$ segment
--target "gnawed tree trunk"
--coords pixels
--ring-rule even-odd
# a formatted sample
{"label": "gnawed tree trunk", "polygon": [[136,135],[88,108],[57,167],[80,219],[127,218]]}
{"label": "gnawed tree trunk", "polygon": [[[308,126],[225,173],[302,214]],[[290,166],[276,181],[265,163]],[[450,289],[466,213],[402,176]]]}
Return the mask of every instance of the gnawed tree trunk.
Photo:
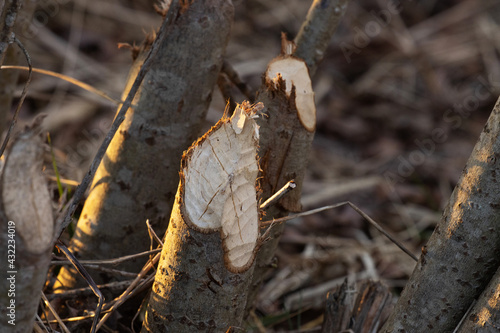
{"label": "gnawed tree trunk", "polygon": [[381,332],[452,332],[474,300],[478,298],[500,264],[500,189],[498,176],[500,172],[500,100],[499,98],[456,186],[440,221],[426,246],[422,250],[422,254],[392,314]]}
{"label": "gnawed tree trunk", "polygon": [[20,135],[8,150],[6,154],[6,161],[1,175],[0,253],[4,278],[0,281],[0,307],[1,311],[0,332],[32,332],[34,322],[40,299],[40,294],[45,283],[56,233],[52,211],[52,206],[45,176],[42,171],[43,155],[44,150],[40,137],[33,132],[29,131]]}
{"label": "gnawed tree trunk", "polygon": [[[259,154],[262,173],[261,186],[262,190],[261,197],[265,200],[291,180],[295,180],[296,188],[285,196],[275,205],[265,211],[264,219],[268,220],[286,215],[290,212],[297,212],[301,210],[300,199],[302,185],[315,129],[316,113],[311,83],[305,63],[301,60],[286,55],[277,58],[270,63],[265,75],[263,87],[258,92],[257,101],[264,104],[264,116],[257,120],[260,127]],[[266,240],[257,254],[256,266],[251,289],[247,310],[252,307],[260,285],[269,269],[277,247],[284,225],[273,225]]]}
{"label": "gnawed tree trunk", "polygon": [[499,268],[479,298],[465,318],[457,333],[467,333],[471,332],[478,333],[489,333],[500,332],[500,268]]}
{"label": "gnawed tree trunk", "polygon": [[[70,250],[80,258],[93,259],[112,258],[147,250],[150,242],[145,222],[148,218],[158,234],[165,233],[178,183],[178,166],[183,151],[197,139],[210,102],[213,88],[220,70],[233,18],[233,6],[229,0],[199,0],[192,2],[183,2],[173,25],[143,83],[117,134],[113,139],[101,164],[95,175],[91,191],[83,209]],[[76,270],[64,268],[58,277],[64,287],[76,286]],[[145,52],[143,50],[131,71],[125,95],[134,80]],[[131,261],[119,268],[137,273],[145,262]]]}
{"label": "gnawed tree trunk", "polygon": [[[315,130],[316,112],[314,105],[304,108],[297,105],[302,103],[306,100],[296,100],[299,95],[301,99],[306,95],[313,96],[312,89],[305,94],[296,86],[292,93],[291,89],[292,85],[296,85],[291,78],[298,73],[293,73],[294,69],[286,70],[286,59],[281,59],[285,65],[277,71],[271,69],[272,64],[280,62],[279,57],[270,63],[265,75],[263,84],[258,92],[257,101],[263,103],[266,109],[267,118],[258,119],[261,133],[259,144],[259,155],[262,172],[262,189],[261,198],[266,199],[272,195],[289,181],[294,178],[297,187],[274,206],[265,211],[265,219],[279,218],[301,210],[300,200],[302,185]],[[307,85],[311,85],[310,77],[316,70],[318,64],[322,59],[332,36],[346,10],[348,0],[333,0],[325,1],[315,0],[312,5],[296,39],[296,48],[289,44],[287,58],[296,63],[302,59],[307,67],[305,74],[302,69],[302,78],[293,78]],[[272,262],[285,224],[280,224],[273,227],[266,242],[262,246],[257,256],[254,275],[247,306],[247,311],[252,308],[260,286],[272,266]],[[286,72],[281,74],[281,79],[275,77],[279,71]],[[285,49],[281,50],[283,54],[287,54]],[[293,58],[289,55],[293,51]],[[288,44],[283,43],[283,48]]]}
{"label": "gnawed tree trunk", "polygon": [[169,226],[165,235],[164,244],[144,322],[142,332],[225,332],[230,326],[238,326],[242,323],[248,290],[251,280],[254,258],[259,242],[259,219],[256,186],[258,172],[257,151],[258,128],[254,120],[256,108],[245,103],[236,109],[231,119],[224,118],[190,148],[183,157],[181,168],[181,178]]}

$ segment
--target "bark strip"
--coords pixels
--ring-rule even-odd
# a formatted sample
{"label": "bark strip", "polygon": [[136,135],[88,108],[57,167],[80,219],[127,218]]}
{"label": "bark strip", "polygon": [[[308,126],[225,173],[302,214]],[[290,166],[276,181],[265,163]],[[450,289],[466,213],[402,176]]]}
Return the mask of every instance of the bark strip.
{"label": "bark strip", "polygon": [[439,223],[427,244],[423,249],[419,260],[391,316],[380,332],[451,332],[457,325],[473,301],[477,299],[497,269],[500,263],[500,185],[500,98],[496,104],[477,142]]}

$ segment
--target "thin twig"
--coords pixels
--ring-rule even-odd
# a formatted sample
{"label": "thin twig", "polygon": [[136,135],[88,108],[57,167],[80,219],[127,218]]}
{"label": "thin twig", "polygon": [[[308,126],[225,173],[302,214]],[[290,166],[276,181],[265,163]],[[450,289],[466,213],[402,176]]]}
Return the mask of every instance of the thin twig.
{"label": "thin twig", "polygon": [[136,78],[109,131],[102,143],[88,171],[80,184],[76,189],[70,205],[63,222],[61,226],[61,234],[67,226],[71,223],[73,215],[77,208],[94,176],[97,169],[111,141],[125,117],[126,112],[130,107],[133,100],[146,74],[151,66],[154,59],[163,41],[171,30],[172,24],[177,16],[179,5],[177,1],[172,1],[170,8],[159,31],[155,40],[151,46],[150,50]]}
{"label": "thin twig", "polygon": [[[36,68],[32,68],[32,71],[36,73],[43,74],[49,76],[55,77],[72,84],[94,94],[114,103],[117,107],[121,102],[121,101],[113,98],[108,95],[104,92],[90,85],[72,77],[59,73],[48,70]],[[0,69],[4,70],[5,69],[11,69],[28,70],[29,72],[29,67],[24,66],[2,65]]]}
{"label": "thin twig", "polygon": [[121,270],[109,268],[104,267],[100,265],[92,265],[86,264],[88,265],[81,265],[84,266],[88,271],[93,270],[95,270],[101,272],[108,273],[108,275],[111,275],[125,277],[134,278],[136,275],[136,273],[129,272]]}
{"label": "thin twig", "polygon": [[306,216],[318,213],[326,210],[333,209],[338,207],[343,206],[348,204],[348,201],[344,202],[343,202],[333,205],[326,206],[311,210],[304,212],[291,215],[280,218],[274,219],[270,221],[265,221],[261,222],[261,227],[265,227],[270,225],[274,223],[280,223],[288,221],[299,217]]}
{"label": "thin twig", "polygon": [[[88,265],[102,265],[107,264],[116,265],[122,262],[129,260],[135,259],[139,257],[145,256],[157,253],[161,251],[161,249],[153,249],[155,250],[145,251],[140,253],[124,256],[118,258],[101,260],[80,260],[79,263],[85,266]],[[68,260],[53,260],[50,265],[72,265],[72,263]]]}
{"label": "thin twig", "polygon": [[462,325],[464,321],[468,316],[471,311],[476,303],[477,303],[477,300],[473,300],[465,314],[462,317],[460,321],[454,330],[453,333],[457,333]]}
{"label": "thin twig", "polygon": [[[95,314],[90,313],[89,315],[78,316],[74,317],[62,318],[61,320],[64,322],[75,322],[93,318],[95,317]],[[49,323],[57,323],[57,321],[55,320],[50,320]],[[100,313],[107,313],[107,311],[103,311]]]}
{"label": "thin twig", "polygon": [[[161,239],[158,236],[152,227],[149,222],[149,218],[148,220],[147,218],[146,223],[148,230],[149,235],[153,237],[160,245],[162,247],[163,247],[163,243]],[[155,251],[161,251],[161,249],[155,249],[157,250],[152,250]],[[153,251],[148,251],[151,252]]]}
{"label": "thin twig", "polygon": [[[72,298],[80,296],[85,296],[89,294],[93,293],[91,287],[84,287],[82,288],[78,288],[56,293],[49,294],[47,298],[50,300],[59,299],[63,299]],[[134,279],[122,281],[118,281],[97,285],[100,290],[106,289],[111,290],[121,290],[125,289],[136,279],[134,275]]]}
{"label": "thin twig", "polygon": [[18,115],[23,104],[27,94],[27,90],[32,78],[32,65],[31,58],[21,42],[15,37],[14,37],[13,41],[17,44],[24,54],[28,64],[29,69],[28,72],[28,77],[24,85],[23,89],[12,120],[8,130],[5,138],[0,149],[0,158],[4,152],[10,138],[11,133],[17,122]]}
{"label": "thin twig", "polygon": [[[36,322],[39,324],[34,324],[33,327],[33,332],[36,333],[43,333],[44,331],[48,333],[50,333],[49,332],[44,324],[42,320],[38,314],[36,314]],[[43,329],[39,326],[43,326],[44,330],[41,330]]]}
{"label": "thin twig", "polygon": [[[43,300],[45,304],[49,309],[54,316],[55,320],[56,319],[59,326],[64,332],[69,333],[70,333],[69,329],[66,326],[57,313],[57,312],[52,306],[47,298],[43,292],[41,292],[41,295]],[[50,323],[48,321],[48,323],[50,327]]]}
{"label": "thin twig", "polygon": [[[114,304],[105,307],[111,310],[103,316],[97,327],[98,330],[107,320],[116,309],[124,302],[130,297],[129,295],[134,288],[138,285],[140,281],[146,274],[151,268],[153,268],[155,263],[160,259],[161,253],[157,253],[154,258],[149,261],[142,269],[130,286],[117,298],[114,300]],[[154,274],[152,274],[152,275],[154,279]]]}
{"label": "thin twig", "polygon": [[[72,180],[63,178],[59,178],[60,183],[66,185],[66,186],[70,186],[75,187],[79,185],[79,182]],[[57,177],[48,175],[47,174],[46,178],[52,181],[58,182],[57,181]]]}
{"label": "thin twig", "polygon": [[93,323],[92,324],[91,333],[95,333],[97,330],[97,325],[104,301],[104,297],[102,293],[97,286],[91,277],[82,265],[80,265],[78,261],[62,242],[58,241],[56,247],[64,253],[68,259],[72,262],[74,267],[78,272],[87,282],[94,293],[98,298],[98,303],[95,311]]}
{"label": "thin twig", "polygon": [[308,211],[272,220],[270,221],[265,221],[261,223],[261,227],[269,226],[275,223],[281,223],[296,218],[311,215],[323,211],[335,208],[342,206],[348,205],[373,226],[390,240],[397,246],[412,258],[413,260],[418,261],[418,258],[402,244],[398,241],[391,235],[387,232],[375,221],[366,214],[359,208],[355,205],[349,201],[345,201],[334,205],[326,206]]}
{"label": "thin twig", "polygon": [[[44,305],[43,307],[44,301],[42,298],[40,301],[40,305],[42,305],[42,313],[45,318],[49,318],[47,311],[47,309]],[[46,326],[41,319],[38,313],[37,314],[37,321],[42,325],[46,332],[47,331],[48,333],[48,330]],[[49,322],[48,325],[51,331],[53,331],[53,329],[50,324]],[[43,290],[42,293],[41,291],[42,295],[43,295]],[[42,297],[43,299],[43,296]]]}
{"label": "thin twig", "polygon": [[285,184],[282,188],[270,197],[262,204],[258,207],[262,210],[266,209],[270,206],[274,204],[290,191],[296,188],[296,184],[294,180],[291,180]]}

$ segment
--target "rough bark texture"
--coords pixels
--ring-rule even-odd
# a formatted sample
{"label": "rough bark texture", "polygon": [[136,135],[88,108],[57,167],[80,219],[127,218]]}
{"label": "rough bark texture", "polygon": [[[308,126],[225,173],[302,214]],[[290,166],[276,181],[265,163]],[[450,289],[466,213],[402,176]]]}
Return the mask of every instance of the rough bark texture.
{"label": "rough bark texture", "polygon": [[348,285],[347,278],[343,284],[332,290],[327,294],[324,317],[322,328],[322,333],[339,332],[348,329],[350,323],[352,310],[355,299],[355,292]]}
{"label": "rough bark texture", "polygon": [[172,218],[165,236],[166,240],[149,300],[146,315],[141,332],[224,332],[231,326],[239,326],[242,320],[251,276],[251,268],[245,272],[237,274],[229,272],[224,264],[220,233],[204,234],[189,228],[183,220],[179,205],[173,207]]}
{"label": "rough bark texture", "polygon": [[[233,6],[229,0],[200,0],[183,4],[169,36],[165,40],[135,99],[134,106],[128,112],[117,134],[113,139],[94,179],[91,191],[83,209],[70,250],[81,258],[98,259],[117,257],[146,250],[150,243],[145,221],[149,219],[158,235],[165,232],[178,183],[178,166],[183,151],[197,138],[211,99],[212,91],[222,64],[222,60],[228,38],[233,16]],[[75,286],[75,271],[64,269],[60,276],[65,287]],[[131,271],[138,271],[144,262],[129,262],[119,267]],[[135,66],[131,71],[130,80],[135,78],[135,73],[140,65],[140,56]]]}
{"label": "rough bark texture", "polygon": [[[245,249],[249,241],[245,238],[248,231],[241,218],[250,215],[253,210],[253,221],[248,221],[258,237],[258,212],[255,187],[258,171],[256,156],[258,131],[252,118],[236,118],[238,110],[230,121],[223,119],[203,137],[190,148],[183,158],[181,169],[181,179],[168,229],[166,233],[163,248],[141,332],[225,332],[229,327],[242,325],[248,290],[251,280],[254,256],[257,244],[257,238],[253,241],[251,250]],[[249,261],[236,269],[230,252],[234,250],[244,250],[236,258],[236,262],[240,257],[249,258],[246,254],[250,254]],[[196,162],[201,158],[206,161],[204,169],[200,169]],[[195,187],[199,189],[196,195],[188,187]],[[227,156],[220,146],[226,147],[229,152]],[[232,128],[241,124],[241,132]],[[253,192],[249,198],[246,192]],[[224,225],[228,225],[230,230],[225,229]],[[222,168],[215,168],[219,163]],[[238,237],[231,237],[234,232]]]}
{"label": "rough bark texture", "polygon": [[457,184],[442,217],[428,243],[423,249],[420,259],[391,316],[381,332],[452,332],[471,304],[480,294],[500,264],[500,207],[500,189],[498,177],[500,173],[500,100],[498,100]]}
{"label": "rough bark texture", "polygon": [[358,284],[349,286],[346,280],[342,285],[328,293],[327,297],[324,321],[322,328],[322,333],[337,332],[341,332],[350,330],[357,333],[375,333],[381,322],[385,320],[392,306],[392,296],[388,288],[379,282],[365,281]]}
{"label": "rough bark texture", "polygon": [[306,63],[309,69],[311,77],[314,75],[318,64],[322,59],[332,37],[340,21],[347,9],[348,0],[314,0],[309,10],[306,20],[303,24],[299,33],[295,39],[295,43],[297,44],[297,48],[294,53],[294,56],[303,59]]}
{"label": "rough bark texture", "polygon": [[30,131],[21,135],[7,152],[7,159],[2,173],[1,188],[2,208],[0,214],[0,255],[3,271],[0,286],[0,332],[31,332],[32,330],[40,299],[40,294],[45,282],[55,237],[55,229],[50,196],[45,177],[42,171],[43,153],[43,147],[40,138]]}
{"label": "rough bark texture", "polygon": [[457,333],[468,333],[472,332],[477,333],[496,333],[500,332],[500,270],[499,268],[486,288],[482,293],[478,300],[466,317]]}

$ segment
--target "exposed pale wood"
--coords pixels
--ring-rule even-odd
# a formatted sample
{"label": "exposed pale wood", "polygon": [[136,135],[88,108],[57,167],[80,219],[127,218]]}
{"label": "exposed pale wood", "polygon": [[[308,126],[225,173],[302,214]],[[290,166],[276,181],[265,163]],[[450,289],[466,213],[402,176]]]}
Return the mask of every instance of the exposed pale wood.
{"label": "exposed pale wood", "polygon": [[305,66],[304,61],[290,57],[283,57],[285,58],[273,61],[269,65],[266,72],[266,78],[271,80],[277,86],[280,77],[284,80],[286,88],[285,89],[287,96],[290,97],[294,86],[295,100],[295,105],[297,109],[297,115],[301,123],[306,130],[310,132],[314,132],[316,125],[316,110],[314,100],[314,94],[307,66]]}
{"label": "exposed pale wood", "polygon": [[250,116],[254,115],[251,107],[245,102],[241,107],[237,107],[230,120],[224,119],[192,147],[183,158],[184,167],[181,171],[183,176],[183,189],[185,212],[185,220],[191,228],[206,233],[220,231],[223,242],[225,261],[230,271],[246,270],[253,262],[259,232],[256,185],[258,171],[257,154],[258,127]]}

